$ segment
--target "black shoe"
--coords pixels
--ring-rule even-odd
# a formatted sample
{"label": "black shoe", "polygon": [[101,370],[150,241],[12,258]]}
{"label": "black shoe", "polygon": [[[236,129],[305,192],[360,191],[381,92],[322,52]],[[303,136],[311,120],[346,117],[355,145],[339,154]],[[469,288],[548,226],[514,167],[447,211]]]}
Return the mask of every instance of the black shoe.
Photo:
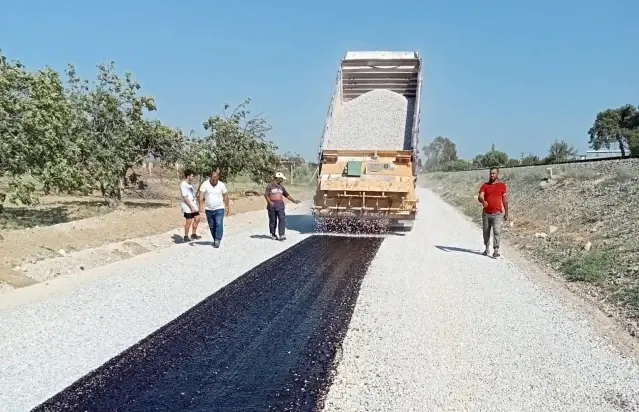
{"label": "black shoe", "polygon": [[192,240],[197,240],[201,239],[201,236],[200,236],[196,234],[192,234],[191,237]]}
{"label": "black shoe", "polygon": [[278,240],[278,239],[277,235],[273,234],[271,234],[271,238],[274,240]]}
{"label": "black shoe", "polygon": [[493,256],[493,258],[497,258],[501,256],[499,252],[498,251],[494,251]]}
{"label": "black shoe", "polygon": [[188,243],[190,240],[188,236],[184,236],[183,239],[185,243]]}
{"label": "black shoe", "polygon": [[482,253],[482,255],[487,256],[489,255],[489,251],[487,247]]}

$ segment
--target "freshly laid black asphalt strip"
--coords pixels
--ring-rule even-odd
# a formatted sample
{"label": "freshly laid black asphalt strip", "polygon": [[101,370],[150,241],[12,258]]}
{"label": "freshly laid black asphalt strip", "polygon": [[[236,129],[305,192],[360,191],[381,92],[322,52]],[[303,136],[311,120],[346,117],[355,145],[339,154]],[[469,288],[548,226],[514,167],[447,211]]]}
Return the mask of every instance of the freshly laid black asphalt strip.
{"label": "freshly laid black asphalt strip", "polygon": [[336,352],[346,333],[362,281],[370,263],[382,242],[382,238],[319,236],[312,236],[251,270],[137,344],[120,354],[37,407],[32,411],[135,412],[159,411],[315,411],[319,409],[330,384],[331,369]]}

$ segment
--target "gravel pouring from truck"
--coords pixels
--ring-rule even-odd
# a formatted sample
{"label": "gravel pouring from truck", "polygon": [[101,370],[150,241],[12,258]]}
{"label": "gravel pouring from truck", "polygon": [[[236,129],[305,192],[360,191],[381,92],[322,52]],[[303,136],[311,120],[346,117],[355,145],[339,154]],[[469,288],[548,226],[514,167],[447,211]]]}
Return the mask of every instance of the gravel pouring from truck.
{"label": "gravel pouring from truck", "polygon": [[420,106],[422,60],[417,52],[365,51],[361,52],[347,52],[340,64],[319,150],[319,155],[316,192],[312,208],[317,220],[349,220],[372,219],[389,222],[391,226],[410,228],[417,215],[416,180],[419,163],[418,141]]}

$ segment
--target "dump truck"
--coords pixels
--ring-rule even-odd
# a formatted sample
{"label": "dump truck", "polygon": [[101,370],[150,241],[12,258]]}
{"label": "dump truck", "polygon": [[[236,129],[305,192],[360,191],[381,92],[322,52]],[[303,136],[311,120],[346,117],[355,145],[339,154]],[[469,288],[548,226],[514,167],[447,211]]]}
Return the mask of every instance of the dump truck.
{"label": "dump truck", "polygon": [[311,208],[317,225],[347,225],[361,223],[368,225],[373,222],[394,230],[410,230],[417,216],[416,180],[418,171],[421,167],[418,148],[422,60],[417,51],[352,51],[346,53],[340,62],[318,152],[317,187]]}

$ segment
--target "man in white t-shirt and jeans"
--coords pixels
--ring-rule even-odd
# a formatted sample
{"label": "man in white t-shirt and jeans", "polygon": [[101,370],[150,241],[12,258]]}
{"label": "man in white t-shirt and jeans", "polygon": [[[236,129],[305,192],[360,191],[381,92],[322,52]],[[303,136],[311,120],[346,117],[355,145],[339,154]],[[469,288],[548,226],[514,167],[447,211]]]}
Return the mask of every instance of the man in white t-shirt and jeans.
{"label": "man in white t-shirt and jeans", "polygon": [[[197,228],[200,221],[200,216],[198,206],[195,197],[192,181],[194,177],[194,172],[187,168],[184,172],[184,180],[181,182],[180,187],[181,203],[180,201],[181,210],[185,219],[184,230],[184,242],[188,242],[191,240],[195,240],[201,238],[197,234]],[[189,232],[191,229],[191,236],[189,239]]]}
{"label": "man in white t-shirt and jeans", "polygon": [[229,200],[225,184],[219,180],[219,174],[214,170],[210,175],[209,179],[202,183],[199,192],[199,209],[205,211],[206,216],[213,240],[213,247],[218,248],[222,239],[223,233],[223,222],[224,216],[229,214]]}

